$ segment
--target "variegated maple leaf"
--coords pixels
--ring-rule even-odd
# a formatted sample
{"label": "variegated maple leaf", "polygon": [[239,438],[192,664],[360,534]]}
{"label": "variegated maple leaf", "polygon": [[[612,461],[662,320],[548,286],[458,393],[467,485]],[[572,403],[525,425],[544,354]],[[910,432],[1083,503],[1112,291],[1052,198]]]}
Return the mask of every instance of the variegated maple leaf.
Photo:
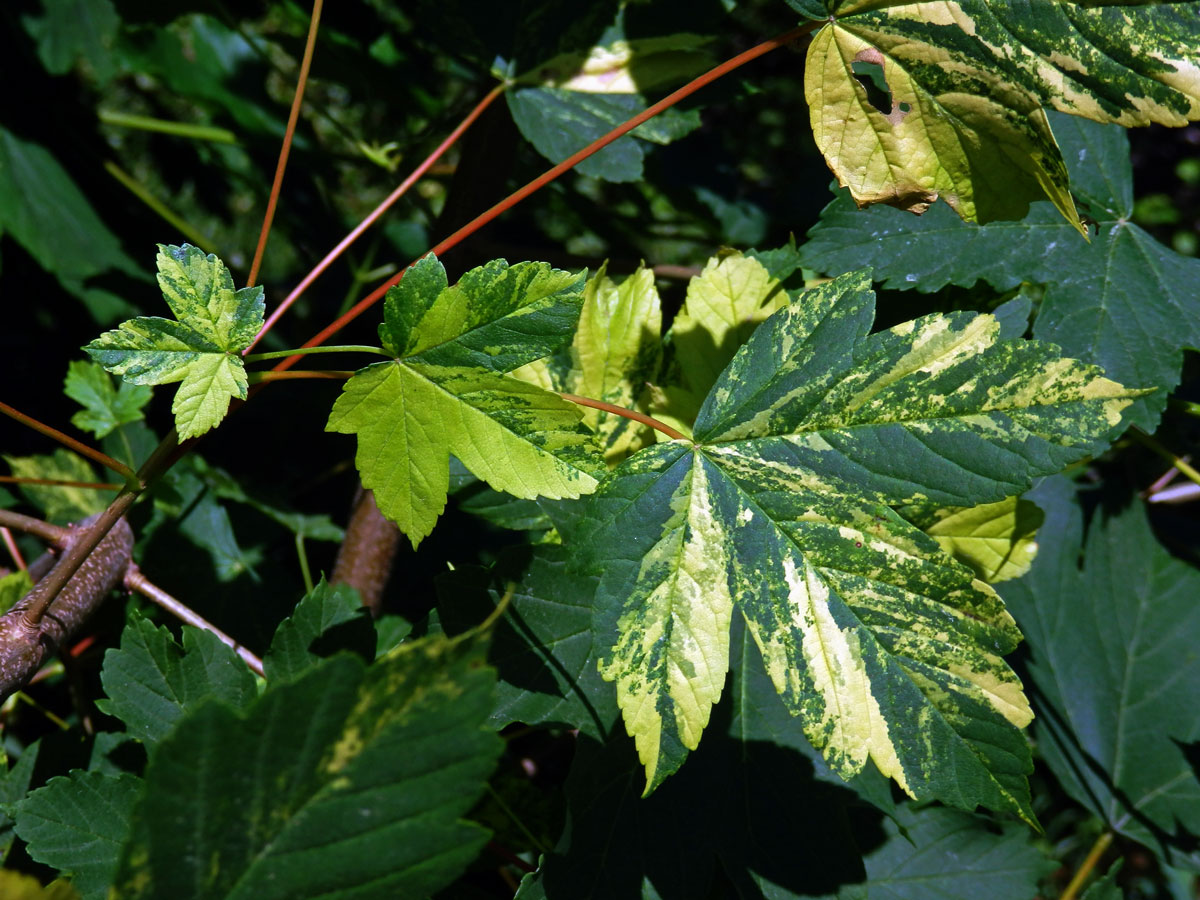
{"label": "variegated maple leaf", "polygon": [[1021,729],[1033,717],[1019,681],[1003,659],[1021,638],[997,593],[889,507],[904,504],[970,506],[1020,494],[1035,476],[1055,471],[1103,447],[1138,392],[1106,379],[1097,368],[1061,356],[1053,344],[1000,340],[994,317],[969,313],[932,315],[870,335],[874,309],[869,272],[859,270],[804,293],[761,325],[718,378],[700,409],[691,440],[666,441],[633,455],[601,483],[574,538],[585,568],[599,575],[597,630],[612,645],[601,661],[603,677],[616,683],[619,704],[654,789],[696,747],[726,680],[731,617],[742,616],[785,703],[835,771],[849,778],[870,760],[911,794],[969,808],[982,805],[1032,819],[1026,777],[1032,763]]}

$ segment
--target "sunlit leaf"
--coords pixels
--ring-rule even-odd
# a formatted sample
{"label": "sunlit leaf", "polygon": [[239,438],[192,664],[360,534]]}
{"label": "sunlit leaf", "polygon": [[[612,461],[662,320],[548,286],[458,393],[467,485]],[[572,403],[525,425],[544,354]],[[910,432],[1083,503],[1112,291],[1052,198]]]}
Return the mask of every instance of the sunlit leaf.
{"label": "sunlit leaf", "polygon": [[870,0],[828,0],[829,19],[809,45],[804,79],[814,135],[831,168],[861,206],[883,202],[921,213],[937,198],[945,199],[966,221],[1022,218],[1030,201],[1049,198],[1072,226],[1082,230],[1068,187],[1068,174],[1042,106],[1125,126],[1154,123],[1181,125],[1200,116],[1200,54],[1195,37],[1196,3],[1125,0],[1119,3],[1059,2],[1034,4],[969,0],[874,2]]}
{"label": "sunlit leaf", "polygon": [[913,507],[902,509],[900,514],[934,538],[945,552],[971,568],[981,580],[992,584],[1019,577],[1027,572],[1037,552],[1036,533],[1044,518],[1034,503],[1011,496],[1004,500],[972,507]]}
{"label": "sunlit leaf", "polygon": [[679,378],[683,383],[660,386],[653,394],[652,414],[672,425],[678,424],[689,430],[704,397],[735,353],[762,321],[790,301],[780,282],[756,259],[735,252],[709,261],[700,275],[690,279],[684,305],[672,324],[667,339],[673,351]]}
{"label": "sunlit leaf", "polygon": [[579,408],[550,392],[505,374],[550,352],[567,339],[580,311],[582,279],[543,264],[525,263],[510,267],[502,259],[466,273],[457,285],[448,288],[442,264],[429,255],[388,295],[381,338],[397,360],[372,365],[349,379],[331,413],[326,430],[358,435],[356,461],[365,487],[372,489],[380,509],[416,544],[431,531],[447,500],[450,453],[490,486],[518,497],[577,497],[594,489],[603,464],[590,433],[581,425]]}
{"label": "sunlit leaf", "polygon": [[[521,133],[545,156],[556,164],[646,108],[645,91],[685,79],[712,66],[712,56],[705,48],[711,39],[689,33],[619,41],[591,48],[587,54],[571,53],[558,56],[517,78],[517,86],[506,93],[509,107]],[[700,125],[698,114],[671,108],[577,165],[578,172],[616,182],[635,181],[641,177],[644,151],[638,139],[665,144],[682,137]]]}
{"label": "sunlit leaf", "polygon": [[153,317],[132,318],[83,347],[107,371],[121,375],[127,383],[147,385],[180,382],[172,407],[180,440],[202,435],[223,420],[231,398],[246,399],[247,377],[240,353],[253,341],[263,323],[264,304],[262,287],[235,289],[227,268],[217,257],[186,244],[178,247],[159,245],[157,281],[176,320]]}
{"label": "sunlit leaf", "polygon": [[1102,367],[1109,376],[1129,386],[1161,388],[1135,404],[1129,419],[1147,431],[1155,428],[1169,391],[1179,383],[1183,347],[1200,347],[1200,301],[1194,287],[1200,280],[1200,261],[1183,256],[1160,244],[1133,221],[1133,188],[1128,139],[1122,129],[1054,113],[1051,119],[1064,151],[1075,192],[1097,226],[1089,245],[1046,204],[1035,204],[1023,221],[980,227],[960,221],[946,209],[936,207],[919,219],[881,206],[858,212],[844,196],[829,204],[800,251],[805,263],[828,275],[872,265],[877,279],[889,288],[930,292],[951,284],[969,287],[982,280],[1001,292],[1012,290],[1025,281],[1046,284],[1032,336],[1056,343],[1073,356]]}
{"label": "sunlit leaf", "polygon": [[[579,323],[572,343],[549,360],[540,360],[515,370],[512,375],[544,388],[597,399],[627,409],[640,408],[646,384],[657,376],[661,357],[661,305],[652,270],[642,266],[617,285],[602,267],[586,284]],[[598,433],[610,465],[653,440],[650,428],[625,417],[592,408],[583,409],[583,423]]]}
{"label": "sunlit leaf", "polygon": [[920,502],[962,506],[997,501],[1104,445],[1121,422],[1121,412],[1137,395],[1042,343],[1000,340],[992,316],[932,315],[869,335],[874,305],[867,272],[858,271],[807,292],[766,321],[737,353],[703,402],[694,440],[658,444],[624,462],[597,490],[576,536],[588,570],[598,575],[599,628],[616,636],[602,662],[646,769],[648,792],[674,771],[699,741],[728,670],[730,621],[737,612],[744,618],[778,691],[835,773],[851,778],[870,760],[915,797],[934,798],[968,809],[983,805],[1032,818],[1025,779],[1031,761],[1021,729],[1032,718],[1019,681],[1002,659],[1021,638],[997,594],[886,505]]}

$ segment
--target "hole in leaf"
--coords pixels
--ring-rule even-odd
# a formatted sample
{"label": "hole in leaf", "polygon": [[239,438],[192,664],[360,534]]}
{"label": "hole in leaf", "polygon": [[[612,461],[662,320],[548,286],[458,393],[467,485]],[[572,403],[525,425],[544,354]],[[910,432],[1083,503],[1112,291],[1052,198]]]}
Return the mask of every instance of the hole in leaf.
{"label": "hole in leaf", "polygon": [[[866,92],[868,101],[879,111],[885,115],[891,114],[893,107],[893,98],[885,78],[882,65],[878,62],[863,60],[855,60],[851,67],[855,78]],[[901,110],[907,112],[907,104],[901,104]]]}

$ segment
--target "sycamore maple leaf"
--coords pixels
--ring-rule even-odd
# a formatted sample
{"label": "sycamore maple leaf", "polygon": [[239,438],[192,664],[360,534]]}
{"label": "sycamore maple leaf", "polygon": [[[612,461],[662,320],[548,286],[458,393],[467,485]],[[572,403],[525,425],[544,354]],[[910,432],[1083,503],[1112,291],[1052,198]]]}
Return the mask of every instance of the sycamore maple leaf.
{"label": "sycamore maple leaf", "polygon": [[941,196],[966,220],[1019,219],[1031,201],[1048,197],[1071,224],[1085,234],[1070,194],[1067,171],[1043,107],[1126,126],[1156,123],[1178,126],[1200,117],[1200,44],[1196,39],[1197,1],[1122,0],[1118,2],[1014,2],[1010,0],[824,0],[791,0],[808,15],[827,20],[809,46],[805,68],[805,87],[815,139],[841,184],[849,187],[859,206],[882,202],[920,213]]}
{"label": "sycamore maple leaf", "polygon": [[326,430],[358,435],[356,463],[365,487],[373,490],[380,510],[410,538],[414,547],[430,532],[446,504],[451,453],[491,487],[521,497],[574,498],[594,490],[604,462],[590,432],[580,424],[581,410],[555,394],[506,374],[550,353],[569,338],[579,315],[585,278],[538,263],[509,264],[499,259],[466,273],[455,286],[448,286],[444,269],[434,256],[428,256],[412,267],[387,296],[380,340],[396,359],[366,367],[349,380],[331,413]]}
{"label": "sycamore maple leaf", "polygon": [[859,270],[804,293],[761,325],[712,386],[693,428],[694,439],[661,443],[635,454],[604,480],[574,537],[585,570],[599,575],[596,628],[615,640],[601,662],[647,771],[647,793],[675,770],[698,741],[726,681],[731,616],[742,614],[782,699],[836,772],[850,778],[870,760],[911,794],[969,808],[982,805],[1032,818],[1025,776],[1032,765],[1021,729],[1033,717],[1019,681],[1002,658],[1021,638],[997,593],[889,507],[902,504],[974,505],[1021,493],[1036,475],[1052,472],[1101,448],[1138,392],[1107,380],[1097,368],[1061,357],[1056,346],[1029,341],[1000,341],[994,317],[967,313],[932,315],[870,335],[874,306],[869,273]]}
{"label": "sycamore maple leaf", "polygon": [[181,246],[159,245],[157,262],[159,287],[176,320],[154,317],[138,317],[125,322],[82,348],[108,371],[119,375],[130,384],[151,385],[181,382],[172,405],[179,440],[196,437],[216,426],[225,417],[231,397],[246,398],[247,378],[240,352],[251,344],[263,324],[264,303],[262,287],[235,289],[231,275],[220,259],[186,243]]}

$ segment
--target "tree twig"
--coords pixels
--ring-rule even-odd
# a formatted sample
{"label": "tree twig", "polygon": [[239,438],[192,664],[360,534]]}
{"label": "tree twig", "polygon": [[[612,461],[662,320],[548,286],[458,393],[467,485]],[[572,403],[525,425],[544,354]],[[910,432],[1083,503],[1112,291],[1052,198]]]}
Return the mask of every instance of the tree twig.
{"label": "tree twig", "polygon": [[1070,882],[1060,896],[1059,900],[1074,900],[1091,873],[1113,840],[1113,832],[1106,829],[1095,841],[1087,856],[1074,875]]}
{"label": "tree twig", "polygon": [[315,48],[322,8],[324,0],[314,0],[309,29],[293,99],[262,226],[246,285],[250,287],[255,284],[271,228],[299,114]]}
{"label": "tree twig", "polygon": [[65,548],[71,534],[70,529],[52,524],[36,518],[7,510],[0,509],[0,525],[33,535],[47,543],[56,546],[60,549]]}
{"label": "tree twig", "polygon": [[686,436],[677,430],[655,418],[639,412],[594,399],[573,394],[559,392],[559,396],[578,405],[594,408],[603,411],[644,424],[662,433],[675,440],[687,440]]}
{"label": "tree twig", "polygon": [[[133,543],[132,529],[119,515],[105,527],[102,539],[95,544],[88,539],[107,510],[71,529],[66,553],[50,573],[10,610],[0,617],[0,697],[6,696],[24,686],[36,673],[47,656],[66,641],[105,596],[119,584],[131,558]],[[59,575],[67,569],[68,561],[79,547],[85,547],[64,578]],[[44,586],[53,579],[63,582],[51,592]]]}
{"label": "tree twig", "polygon": [[0,401],[0,412],[40,433],[53,439],[68,448],[101,464],[119,474],[130,483],[136,478],[134,471],[127,465],[35,419]]}
{"label": "tree twig", "polygon": [[260,676],[264,676],[264,669],[261,659],[224,632],[172,596],[149,581],[136,564],[130,563],[127,567],[123,582],[125,587],[142,595],[187,624],[210,632],[237,653],[250,669]]}
{"label": "tree twig", "polygon": [[[591,156],[645,122],[726,74],[773,50],[791,43],[814,30],[821,23],[810,22],[754,46],[699,76],[567,158],[490,208],[427,251],[440,256],[485,225]],[[304,347],[317,346],[339,331],[386,295],[387,291],[402,280],[406,268],[373,291],[324,329],[305,342]],[[299,357],[291,357],[277,364],[276,370],[290,369]]]}

